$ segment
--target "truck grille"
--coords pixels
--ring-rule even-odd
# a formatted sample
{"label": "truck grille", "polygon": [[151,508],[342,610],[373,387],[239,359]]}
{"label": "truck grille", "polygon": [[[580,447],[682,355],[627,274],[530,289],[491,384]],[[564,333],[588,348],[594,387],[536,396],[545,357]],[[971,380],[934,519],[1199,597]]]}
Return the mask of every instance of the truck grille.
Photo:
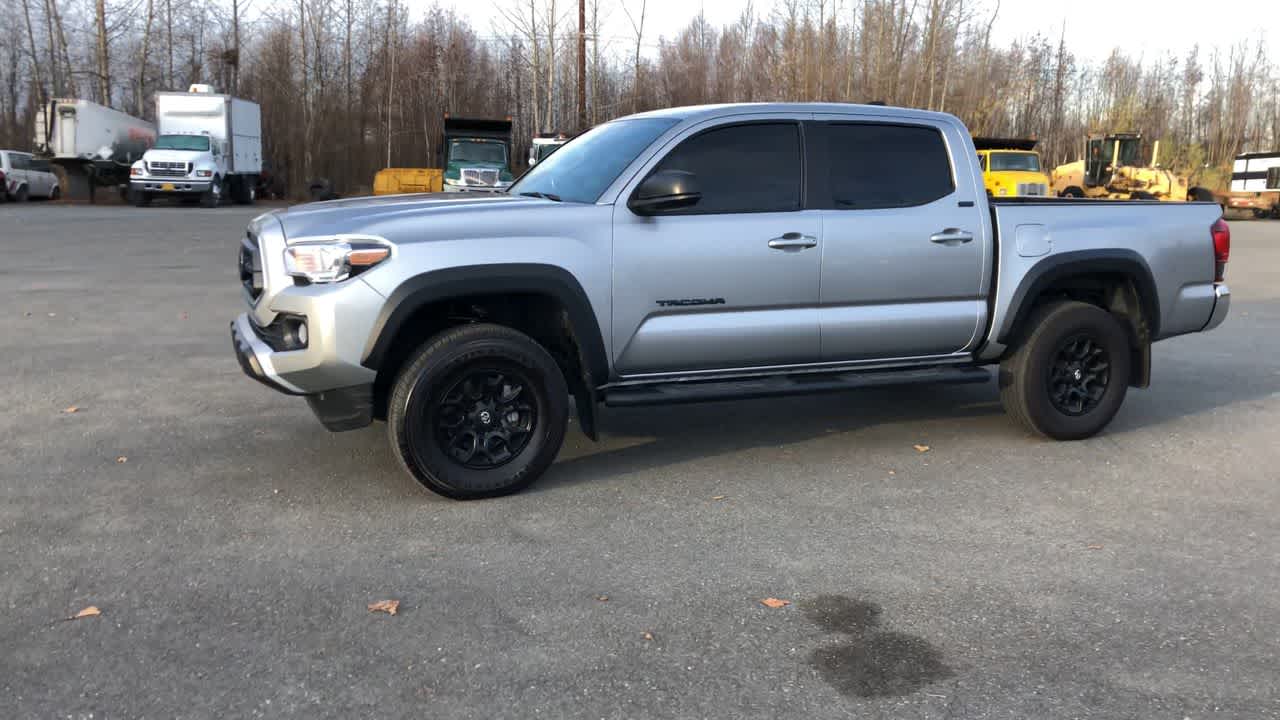
{"label": "truck grille", "polygon": [[148,171],[151,176],[180,178],[185,177],[189,174],[190,168],[190,164],[183,162],[173,162],[155,161],[147,164]]}
{"label": "truck grille", "polygon": [[1019,196],[1045,196],[1047,193],[1047,186],[1042,183],[1019,183],[1017,186],[1017,192]]}
{"label": "truck grille", "polygon": [[258,241],[252,234],[247,233],[241,244],[239,251],[238,265],[240,281],[251,299],[255,303],[262,294],[264,287],[262,262]]}
{"label": "truck grille", "polygon": [[498,170],[485,168],[463,168],[461,171],[461,178],[464,184],[469,185],[492,186],[496,185],[499,175]]}

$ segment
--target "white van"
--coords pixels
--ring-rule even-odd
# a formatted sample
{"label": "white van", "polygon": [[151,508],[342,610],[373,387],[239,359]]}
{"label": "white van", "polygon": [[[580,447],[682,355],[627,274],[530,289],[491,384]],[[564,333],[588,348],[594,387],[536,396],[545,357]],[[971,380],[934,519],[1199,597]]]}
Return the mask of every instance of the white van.
{"label": "white van", "polygon": [[46,160],[35,157],[29,153],[9,150],[0,150],[0,198],[20,202],[32,197],[39,197],[49,199],[58,199],[60,191],[57,176],[53,173],[51,164]]}

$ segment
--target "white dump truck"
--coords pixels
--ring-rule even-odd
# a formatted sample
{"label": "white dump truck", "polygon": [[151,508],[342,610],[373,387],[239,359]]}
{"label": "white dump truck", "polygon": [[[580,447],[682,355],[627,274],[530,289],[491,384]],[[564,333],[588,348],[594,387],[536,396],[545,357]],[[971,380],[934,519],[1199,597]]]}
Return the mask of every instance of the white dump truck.
{"label": "white dump truck", "polygon": [[262,166],[261,117],[259,104],[215,92],[209,85],[195,84],[186,93],[164,92],[156,94],[156,115],[159,134],[154,145],[131,169],[130,188],[132,200],[138,206],[146,206],[157,196],[198,198],[204,207],[214,207],[228,201],[246,204],[253,203]]}
{"label": "white dump truck", "polygon": [[156,129],[154,124],[108,107],[82,99],[61,98],[51,100],[38,106],[35,117],[33,145],[37,155],[50,161],[57,170],[65,195],[73,199],[92,199],[95,187],[110,187],[127,188],[130,168],[156,141]]}

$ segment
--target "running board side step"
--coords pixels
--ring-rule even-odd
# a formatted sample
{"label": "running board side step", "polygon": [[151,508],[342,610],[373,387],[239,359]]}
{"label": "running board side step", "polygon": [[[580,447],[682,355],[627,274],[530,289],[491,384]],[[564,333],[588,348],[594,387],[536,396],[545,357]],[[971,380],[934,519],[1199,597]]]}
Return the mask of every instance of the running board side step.
{"label": "running board side step", "polygon": [[941,366],[921,369],[783,375],[731,380],[701,381],[675,381],[652,384],[620,386],[604,389],[604,405],[615,407],[692,403],[719,400],[744,399],[831,392],[896,385],[943,383],[949,384],[982,383],[991,380],[990,371],[980,367]]}

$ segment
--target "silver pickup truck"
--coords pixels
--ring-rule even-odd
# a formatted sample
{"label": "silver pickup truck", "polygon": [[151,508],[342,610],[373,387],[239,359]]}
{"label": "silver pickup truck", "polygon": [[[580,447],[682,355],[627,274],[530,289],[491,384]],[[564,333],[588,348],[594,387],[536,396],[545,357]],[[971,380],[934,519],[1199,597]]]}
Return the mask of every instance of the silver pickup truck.
{"label": "silver pickup truck", "polygon": [[1152,341],[1214,328],[1226,318],[1230,296],[1223,277],[1231,239],[1216,204],[1037,199],[989,202],[969,132],[954,116],[906,109],[839,104],[746,104],[680,108],[640,114],[605,123],[576,138],[523,175],[504,196],[406,195],[318,203],[273,212],[254,219],[240,248],[239,267],[247,309],[230,326],[236,354],[246,374],[282,392],[304,396],[329,430],[354,429],[385,418],[393,449],[409,472],[428,489],[460,500],[515,492],[548,469],[563,442],[572,397],[583,433],[596,437],[596,407],[703,401],[833,391],[887,384],[988,381],[995,365],[1006,411],[1033,432],[1061,440],[1090,437],[1112,420],[1130,386],[1148,386]]}

